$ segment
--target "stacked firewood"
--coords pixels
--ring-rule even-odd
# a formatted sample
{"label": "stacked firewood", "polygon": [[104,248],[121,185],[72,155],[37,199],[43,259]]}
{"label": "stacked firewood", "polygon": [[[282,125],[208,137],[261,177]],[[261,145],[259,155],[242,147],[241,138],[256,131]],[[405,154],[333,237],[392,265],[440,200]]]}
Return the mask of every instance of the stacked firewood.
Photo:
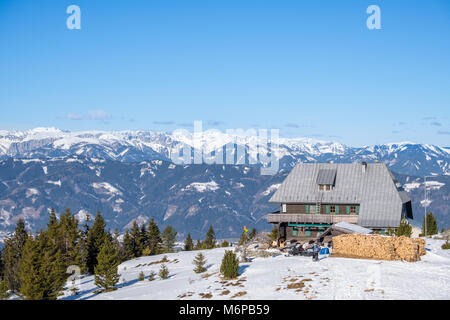
{"label": "stacked firewood", "polygon": [[412,239],[404,236],[398,237],[395,236],[389,237],[378,235],[348,234],[333,237],[333,254],[343,256],[385,260],[404,260],[410,262],[412,262],[420,260],[420,256],[425,254],[425,241],[422,239]]}

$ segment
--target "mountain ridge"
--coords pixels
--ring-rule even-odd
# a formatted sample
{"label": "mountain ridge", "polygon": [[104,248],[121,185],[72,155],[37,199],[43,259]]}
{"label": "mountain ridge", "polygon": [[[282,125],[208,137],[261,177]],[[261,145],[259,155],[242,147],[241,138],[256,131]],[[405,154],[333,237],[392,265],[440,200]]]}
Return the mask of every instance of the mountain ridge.
{"label": "mountain ridge", "polygon": [[[193,154],[202,153],[204,161],[213,159],[212,154],[231,146],[233,150],[242,147],[245,151],[245,159],[235,159],[235,164],[245,164],[258,163],[262,166],[268,165],[268,161],[261,160],[260,154],[267,154],[268,150],[267,141],[256,136],[234,135],[210,130],[202,131],[198,140],[194,140],[193,134],[186,130],[169,133],[158,131],[134,131],[130,130],[118,131],[78,131],[74,132],[53,128],[37,128],[25,131],[0,131],[0,159],[13,158],[46,158],[80,156],[127,162],[136,162],[150,160],[160,160],[171,161],[173,155],[186,146],[191,149]],[[291,168],[298,162],[344,162],[375,161],[384,162],[395,171],[406,174],[423,176],[432,175],[450,174],[450,148],[433,145],[405,142],[357,147],[351,147],[341,143],[307,138],[280,138],[278,146],[271,146],[270,150],[279,162],[279,168]]]}

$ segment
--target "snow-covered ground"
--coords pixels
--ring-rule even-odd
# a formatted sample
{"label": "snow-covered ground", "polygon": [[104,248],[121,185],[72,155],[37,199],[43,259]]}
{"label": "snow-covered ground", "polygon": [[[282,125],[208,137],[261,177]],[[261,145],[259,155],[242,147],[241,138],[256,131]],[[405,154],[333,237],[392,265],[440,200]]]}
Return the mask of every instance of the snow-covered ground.
{"label": "snow-covered ground", "polygon": [[[450,299],[450,250],[441,250],[443,240],[427,239],[427,254],[422,257],[422,261],[411,263],[399,261],[384,261],[338,258],[326,258],[314,263],[310,257],[278,255],[266,258],[256,258],[249,262],[240,264],[240,275],[237,280],[226,281],[219,278],[219,269],[225,248],[202,251],[206,257],[208,270],[201,274],[194,273],[192,261],[198,251],[172,253],[167,255],[169,262],[165,264],[169,268],[170,274],[169,279],[161,280],[157,275],[155,281],[148,281],[148,276],[151,271],[158,273],[161,264],[146,265],[161,259],[163,255],[138,258],[124,262],[119,267],[121,279],[117,290],[109,293],[95,294],[94,276],[82,277],[78,286],[80,293],[72,296],[68,289],[62,299],[191,299],[370,299]],[[145,274],[145,281],[138,281],[138,275],[142,270]]]}

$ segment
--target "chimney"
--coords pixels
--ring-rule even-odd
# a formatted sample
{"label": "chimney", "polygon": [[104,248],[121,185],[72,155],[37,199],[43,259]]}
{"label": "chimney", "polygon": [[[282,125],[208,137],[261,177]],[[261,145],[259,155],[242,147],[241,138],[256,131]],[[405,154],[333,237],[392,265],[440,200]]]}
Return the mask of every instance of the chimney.
{"label": "chimney", "polygon": [[366,172],[367,164],[364,160],[362,163],[362,172],[365,173]]}

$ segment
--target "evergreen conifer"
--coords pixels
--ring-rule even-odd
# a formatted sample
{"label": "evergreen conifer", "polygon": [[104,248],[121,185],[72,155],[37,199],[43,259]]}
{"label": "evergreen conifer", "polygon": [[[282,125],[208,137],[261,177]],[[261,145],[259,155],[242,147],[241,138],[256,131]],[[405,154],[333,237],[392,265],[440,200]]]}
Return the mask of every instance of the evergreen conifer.
{"label": "evergreen conifer", "polygon": [[105,238],[104,242],[97,257],[98,263],[95,268],[95,285],[102,287],[104,291],[110,291],[115,290],[115,285],[119,282],[120,276],[118,273],[118,266],[120,262],[118,255],[113,245],[109,239]]}
{"label": "evergreen conifer", "polygon": [[396,236],[402,236],[411,237],[412,231],[412,227],[405,218],[402,218],[400,222],[399,226],[396,231]]}
{"label": "evergreen conifer", "polygon": [[149,224],[148,229],[148,247],[150,248],[151,254],[151,255],[155,255],[161,253],[161,242],[162,242],[159,228],[153,218],[152,219]]}
{"label": "evergreen conifer", "polygon": [[194,249],[194,244],[190,234],[189,232],[188,234],[184,244],[184,250],[186,251],[190,251]]}
{"label": "evergreen conifer", "polygon": [[226,251],[222,260],[220,271],[224,278],[229,279],[233,279],[237,277],[238,276],[239,266],[239,262],[234,252],[230,250],[226,250]]}
{"label": "evergreen conifer", "polygon": [[206,261],[204,256],[200,251],[195,257],[193,263],[195,265],[194,272],[197,273],[201,273],[206,271],[205,265]]}
{"label": "evergreen conifer", "polygon": [[173,252],[173,248],[175,244],[176,238],[177,233],[175,229],[173,229],[169,224],[164,230],[161,235],[161,236],[163,247],[164,252]]}
{"label": "evergreen conifer", "polygon": [[215,233],[213,229],[212,225],[211,225],[208,230],[206,234],[206,237],[204,241],[204,248],[206,249],[210,249],[215,248],[216,242]]}

